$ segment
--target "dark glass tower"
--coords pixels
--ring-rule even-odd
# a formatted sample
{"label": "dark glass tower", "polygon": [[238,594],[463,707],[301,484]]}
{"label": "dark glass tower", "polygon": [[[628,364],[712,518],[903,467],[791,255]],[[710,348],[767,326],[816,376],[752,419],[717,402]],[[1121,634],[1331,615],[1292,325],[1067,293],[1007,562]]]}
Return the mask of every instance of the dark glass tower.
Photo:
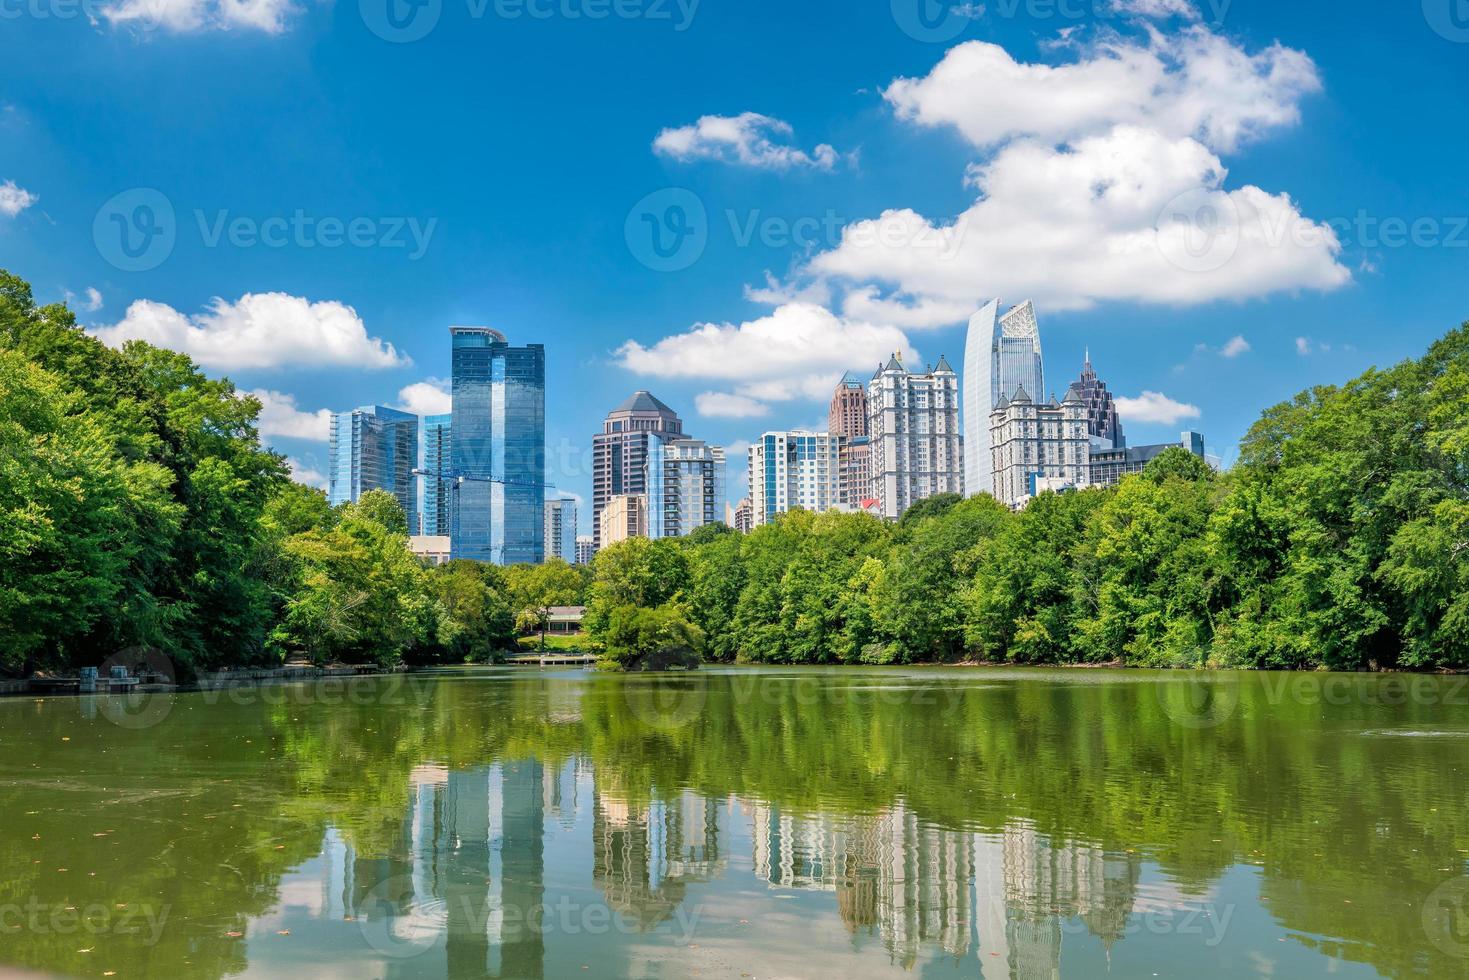
{"label": "dark glass tower", "polygon": [[485,327],[451,327],[453,394],[451,466],[451,557],[504,565],[542,562],[544,551],[545,446],[544,442],[545,362],[543,345],[511,346],[503,334]]}
{"label": "dark glass tower", "polygon": [[452,443],[452,414],[424,417],[424,469],[427,474],[424,480],[423,503],[423,535],[448,536],[451,532],[450,504],[451,500],[449,475],[452,471],[451,447]]}
{"label": "dark glass tower", "polygon": [[367,491],[379,489],[392,493],[403,508],[410,530],[415,529],[418,510],[417,487],[413,472],[417,462],[419,416],[380,406],[367,406],[333,416],[329,443],[329,501],[334,506],[355,502]]}
{"label": "dark glass tower", "polygon": [[1106,383],[1100,380],[1093,368],[1088,350],[1080,380],[1073,385],[1087,406],[1088,432],[1090,436],[1103,441],[1099,448],[1125,449],[1126,443],[1113,395],[1108,389]]}

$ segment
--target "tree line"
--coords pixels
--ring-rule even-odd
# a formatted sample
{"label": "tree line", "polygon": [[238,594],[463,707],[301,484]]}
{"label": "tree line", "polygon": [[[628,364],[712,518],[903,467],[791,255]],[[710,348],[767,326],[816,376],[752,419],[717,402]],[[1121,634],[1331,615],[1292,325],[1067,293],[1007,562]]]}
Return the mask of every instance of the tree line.
{"label": "tree line", "polygon": [[589,640],[611,667],[648,668],[719,662],[870,664],[970,661],[1311,669],[1435,669],[1469,667],[1469,324],[1452,332],[1420,358],[1334,386],[1317,387],[1267,411],[1245,438],[1237,466],[1221,475],[1179,448],[1116,487],[1042,496],[1018,514],[987,498],[930,497],[892,524],[860,514],[791,512],[745,536],[714,525],[681,540],[633,540],[608,547],[587,571],[556,562],[503,569],[462,562],[427,568],[406,550],[407,522],[395,499],[381,491],[334,510],[321,492],[291,482],[286,461],[259,441],[259,401],[204,373],[185,356],[135,341],[116,351],[84,333],[64,304],[37,307],[26,282],[0,271],[0,671],[22,673],[96,664],[136,647],[160,650],[183,670],[278,663],[294,652],[322,662],[455,663],[493,659],[542,623],[550,606],[586,602]]}

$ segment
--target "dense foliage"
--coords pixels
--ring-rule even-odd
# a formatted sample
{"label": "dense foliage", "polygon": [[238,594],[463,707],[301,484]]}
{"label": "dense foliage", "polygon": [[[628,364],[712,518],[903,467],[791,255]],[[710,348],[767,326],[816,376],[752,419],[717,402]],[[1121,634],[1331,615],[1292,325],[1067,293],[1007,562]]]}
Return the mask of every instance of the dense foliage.
{"label": "dense foliage", "polygon": [[1384,371],[1373,370],[1343,387],[1318,387],[1268,411],[1247,435],[1237,467],[1220,476],[1180,447],[1114,488],[1044,495],[1016,515],[986,497],[937,496],[912,509],[895,526],[858,514],[792,512],[744,537],[711,527],[685,540],[620,543],[597,556],[588,625],[605,642],[619,606],[669,606],[702,633],[705,659],[773,663],[1064,662],[1339,670],[1469,668],[1469,328],[1468,324],[1435,344],[1425,357]]}
{"label": "dense foliage", "polygon": [[710,526],[681,541],[628,540],[598,554],[590,577],[561,563],[505,570],[462,563],[426,569],[407,552],[405,516],[390,495],[376,492],[334,511],[321,493],[290,482],[284,459],[262,447],[256,430],[259,402],[199,370],[187,357],[135,342],[114,351],[83,332],[64,305],[35,306],[28,284],[0,271],[0,671],[23,672],[98,663],[135,646],[159,649],[183,669],[277,663],[293,652],[324,660],[432,663],[491,659],[523,632],[543,631],[549,607],[588,600],[587,630],[610,664],[625,667],[697,655],[712,661],[879,664],[969,660],[1353,669],[1469,667],[1469,325],[1448,335],[1419,360],[1368,373],[1343,387],[1318,387],[1266,412],[1245,439],[1237,467],[1221,476],[1179,448],[1115,488],[1043,496],[1017,515],[987,497],[935,496],[890,525],[866,515],[794,512],[745,536]]}
{"label": "dense foliage", "polygon": [[37,307],[26,282],[0,271],[0,674],[67,669],[150,648],[166,655],[181,673],[221,666],[277,664],[294,651],[316,659],[382,663],[487,660],[515,639],[510,587],[501,571],[467,563],[427,570],[407,551],[407,522],[395,498],[377,491],[336,512],[322,493],[290,482],[284,458],[261,447],[256,426],[261,404],[226,381],[207,378],[187,357],[136,342],[114,351],[83,332],[64,305]]}

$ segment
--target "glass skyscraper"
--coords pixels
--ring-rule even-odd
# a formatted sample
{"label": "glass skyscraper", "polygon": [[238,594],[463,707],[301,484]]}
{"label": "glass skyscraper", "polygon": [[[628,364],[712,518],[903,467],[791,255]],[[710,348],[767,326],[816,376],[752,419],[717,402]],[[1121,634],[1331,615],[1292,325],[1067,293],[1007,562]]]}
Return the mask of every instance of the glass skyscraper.
{"label": "glass skyscraper", "polygon": [[413,472],[417,465],[419,416],[380,406],[367,406],[332,416],[329,445],[329,501],[335,506],[357,501],[367,490],[380,489],[392,493],[403,508],[410,531],[415,529],[418,506],[416,481]]}
{"label": "glass skyscraper", "polygon": [[502,333],[485,327],[451,327],[453,400],[450,485],[452,557],[503,565],[542,562],[544,553],[545,423],[545,361],[543,345],[512,347]]}
{"label": "glass skyscraper", "polygon": [[545,500],[544,507],[545,535],[545,559],[559,558],[570,565],[577,561],[577,536],[578,514],[576,500],[571,498]]}
{"label": "glass skyscraper", "polygon": [[433,536],[449,536],[451,522],[450,511],[451,499],[449,475],[452,471],[451,447],[452,443],[452,414],[424,417],[424,477],[422,534]]}
{"label": "glass skyscraper", "polygon": [[1046,400],[1042,351],[1038,322],[1033,305],[1029,300],[1013,308],[1002,317],[998,316],[998,301],[992,301],[971,318],[966,343],[963,386],[965,461],[964,474],[965,492],[970,495],[995,492],[990,432],[991,414],[1003,397],[1012,399],[1020,387],[1035,401]]}

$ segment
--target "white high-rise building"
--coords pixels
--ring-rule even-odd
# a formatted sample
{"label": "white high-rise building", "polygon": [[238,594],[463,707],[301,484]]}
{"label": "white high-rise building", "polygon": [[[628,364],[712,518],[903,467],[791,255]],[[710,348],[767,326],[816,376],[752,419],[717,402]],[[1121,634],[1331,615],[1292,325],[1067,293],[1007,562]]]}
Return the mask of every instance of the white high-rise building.
{"label": "white high-rise building", "polygon": [[824,512],[840,502],[840,438],[831,434],[802,431],[765,432],[750,448],[748,458],[752,527],[768,523],[777,515],[795,508]]}
{"label": "white high-rise building", "polygon": [[646,485],[648,504],[648,536],[655,539],[686,536],[702,526],[722,522],[725,502],[725,450],[721,447],[708,445],[700,440],[684,438],[666,439],[652,433],[648,441]]}
{"label": "white high-rise building", "polygon": [[1012,507],[1021,507],[1042,491],[1080,488],[1089,485],[1091,474],[1091,453],[1086,402],[1075,385],[1069,389],[1063,401],[1036,402],[1022,385],[1001,399],[990,420],[990,434],[994,497]]}
{"label": "white high-rise building", "polygon": [[960,429],[958,377],[942,355],[936,368],[924,374],[909,373],[896,355],[875,374],[868,386],[869,429],[873,499],[879,501],[879,514],[892,520],[900,517],[912,504],[940,493],[963,493],[963,440]]}
{"label": "white high-rise building", "polygon": [[1034,398],[1045,398],[1042,349],[1038,324],[1033,304],[1027,301],[1013,308],[1001,318],[998,314],[999,301],[992,301],[971,318],[966,343],[964,374],[965,493],[994,493],[990,430],[990,416],[1003,397],[1011,397],[1021,386]]}

